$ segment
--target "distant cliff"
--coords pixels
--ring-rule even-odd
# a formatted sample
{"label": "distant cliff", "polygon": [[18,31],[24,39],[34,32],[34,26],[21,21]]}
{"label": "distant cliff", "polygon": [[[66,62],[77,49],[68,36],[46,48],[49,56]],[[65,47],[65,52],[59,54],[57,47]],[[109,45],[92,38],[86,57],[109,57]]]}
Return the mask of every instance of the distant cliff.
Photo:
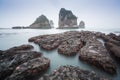
{"label": "distant cliff", "polygon": [[35,23],[33,23],[28,27],[31,28],[51,28],[51,26],[47,17],[43,15],[39,16],[34,22]]}
{"label": "distant cliff", "polygon": [[65,8],[61,8],[61,9],[59,13],[59,28],[71,28],[69,27],[73,28],[71,27],[75,28],[73,27],[78,27],[77,24],[77,18],[72,12],[72,11],[64,9]]}

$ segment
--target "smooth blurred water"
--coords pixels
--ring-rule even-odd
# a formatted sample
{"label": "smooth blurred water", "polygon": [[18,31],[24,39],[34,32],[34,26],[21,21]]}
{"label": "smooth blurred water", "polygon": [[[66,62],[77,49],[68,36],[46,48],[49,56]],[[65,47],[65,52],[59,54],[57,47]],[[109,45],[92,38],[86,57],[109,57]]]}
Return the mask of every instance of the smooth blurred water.
{"label": "smooth blurred water", "polygon": [[[98,31],[103,32],[107,34],[111,32],[120,32],[119,30],[120,30],[120,29],[107,29],[108,30],[102,29],[104,30],[96,29],[91,29],[93,30],[89,29],[63,29],[65,30],[61,29],[0,29],[0,50],[5,50],[9,48],[14,46],[18,46],[24,44],[30,44],[34,46],[34,50],[39,51],[43,53],[43,57],[44,56],[50,59],[51,60],[50,67],[46,72],[47,73],[49,73],[55,69],[62,65],[68,65],[79,66],[80,68],[94,71],[100,75],[101,75],[101,74],[106,76],[115,80],[120,80],[120,65],[117,64],[117,74],[115,75],[111,75],[107,73],[88,64],[83,62],[78,59],[79,54],[78,54],[75,56],[69,57],[62,55],[58,54],[57,49],[56,49],[52,51],[46,51],[42,49],[37,45],[33,43],[29,43],[28,40],[31,37],[40,35],[49,34],[61,33],[67,31],[75,30],[76,31],[87,30],[94,31]],[[120,33],[116,33],[116,34],[120,34]]]}

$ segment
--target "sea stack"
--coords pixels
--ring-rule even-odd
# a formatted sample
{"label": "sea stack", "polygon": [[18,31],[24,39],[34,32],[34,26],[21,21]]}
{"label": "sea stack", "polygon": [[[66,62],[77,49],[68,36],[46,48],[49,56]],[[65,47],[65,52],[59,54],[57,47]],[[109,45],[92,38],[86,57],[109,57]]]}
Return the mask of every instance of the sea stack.
{"label": "sea stack", "polygon": [[33,23],[28,27],[31,28],[51,28],[51,26],[48,19],[45,15],[42,15],[38,17],[34,22],[35,23]]}
{"label": "sea stack", "polygon": [[84,21],[80,21],[79,26],[79,28],[85,28],[85,22]]}
{"label": "sea stack", "polygon": [[54,24],[52,20],[49,21],[51,27],[53,28],[54,26]]}
{"label": "sea stack", "polygon": [[59,28],[74,28],[78,27],[77,24],[77,18],[72,12],[72,11],[64,9],[66,8],[61,8],[60,12],[59,13]]}

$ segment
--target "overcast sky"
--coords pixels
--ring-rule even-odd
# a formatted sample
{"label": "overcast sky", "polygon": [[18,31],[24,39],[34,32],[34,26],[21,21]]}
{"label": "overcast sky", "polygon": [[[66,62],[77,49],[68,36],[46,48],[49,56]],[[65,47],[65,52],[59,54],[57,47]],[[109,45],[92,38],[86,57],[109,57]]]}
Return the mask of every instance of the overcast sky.
{"label": "overcast sky", "polygon": [[78,18],[78,24],[81,20],[85,21],[86,25],[86,27],[120,27],[120,0],[0,0],[0,28],[8,28],[14,26],[28,26],[34,22],[36,18],[42,14],[44,14],[48,19],[53,20],[56,28],[58,25],[58,18],[59,10],[62,8],[64,8],[72,11]]}

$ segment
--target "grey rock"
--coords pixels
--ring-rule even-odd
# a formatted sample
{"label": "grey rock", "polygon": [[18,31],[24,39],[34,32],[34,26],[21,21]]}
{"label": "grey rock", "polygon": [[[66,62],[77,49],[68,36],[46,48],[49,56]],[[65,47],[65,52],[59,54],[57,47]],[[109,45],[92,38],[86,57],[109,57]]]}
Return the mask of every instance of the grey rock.
{"label": "grey rock", "polygon": [[41,53],[40,52],[32,51],[18,51],[17,50],[16,55],[12,56],[2,60],[0,60],[0,79],[2,79],[6,78],[6,77],[11,75],[17,66],[32,59],[39,57],[41,57]]}
{"label": "grey rock", "polygon": [[91,64],[106,71],[106,72],[113,73],[111,74],[116,73],[116,66],[113,60],[110,56],[108,52],[104,46],[103,46],[101,42],[100,42],[96,39],[89,39],[86,43],[86,45],[81,49],[79,59]]}
{"label": "grey rock", "polygon": [[109,42],[106,42],[105,45],[108,50],[111,54],[113,56],[114,56],[117,61],[120,61],[120,46],[114,44]]}
{"label": "grey rock", "polygon": [[68,55],[75,55],[83,46],[83,44],[80,40],[80,38],[72,38],[70,39],[65,41],[61,43],[59,47],[58,48],[58,53]]}
{"label": "grey rock", "polygon": [[38,78],[38,74],[39,74],[43,71],[44,71],[48,68],[50,64],[50,60],[48,58],[42,57],[42,53],[41,52],[31,51],[32,48],[33,50],[33,46],[28,44],[23,44],[25,45],[17,46],[13,47],[7,50],[2,51],[1,49],[0,52],[0,80],[29,80],[27,79],[32,80],[36,79],[37,76]]}
{"label": "grey rock", "polygon": [[109,33],[111,34],[106,35],[117,41],[120,41],[120,35],[117,35],[113,33]]}
{"label": "grey rock", "polygon": [[90,64],[95,66],[106,71],[107,72],[111,73],[115,73],[116,71],[116,66],[114,62],[109,53],[103,44],[98,40],[98,36],[105,36],[105,38],[109,40],[109,38],[105,35],[102,33],[98,33],[96,34],[95,32],[85,31],[80,31],[82,32],[76,31],[70,31],[66,32],[57,34],[45,35],[38,36],[30,38],[29,41],[31,41],[37,43],[40,47],[45,49],[46,50],[52,50],[56,48],[58,48],[58,53],[69,56],[76,55],[78,53],[80,54],[79,59]]}
{"label": "grey rock", "polygon": [[49,21],[51,27],[54,27],[54,24],[52,20]]}
{"label": "grey rock", "polygon": [[49,22],[49,21],[46,16],[42,15],[38,17],[35,21],[35,22],[30,25],[29,28],[51,28],[51,26]]}
{"label": "grey rock", "polygon": [[85,28],[85,22],[84,21],[80,21],[79,26],[81,28]]}
{"label": "grey rock", "polygon": [[59,13],[59,28],[69,27],[67,28],[72,27],[78,27],[77,24],[77,18],[72,12],[72,11],[64,9],[65,8],[61,8],[60,12]]}
{"label": "grey rock", "polygon": [[50,61],[48,58],[42,57],[38,57],[40,58],[36,58],[28,61],[16,67],[16,68],[12,75],[5,80],[34,80],[36,76],[38,76],[40,72],[44,71],[49,67]]}
{"label": "grey rock", "polygon": [[0,60],[2,60],[2,59],[10,57],[16,54],[17,51],[25,51],[33,49],[33,46],[28,44],[23,44],[25,45],[16,46],[4,51],[0,51]]}
{"label": "grey rock", "polygon": [[56,69],[54,73],[54,71],[50,74],[48,76],[44,76],[39,79],[40,80],[111,80],[103,76],[99,76],[93,71],[83,70],[78,67],[70,66],[72,65],[68,65],[66,66],[61,66],[57,69]]}

